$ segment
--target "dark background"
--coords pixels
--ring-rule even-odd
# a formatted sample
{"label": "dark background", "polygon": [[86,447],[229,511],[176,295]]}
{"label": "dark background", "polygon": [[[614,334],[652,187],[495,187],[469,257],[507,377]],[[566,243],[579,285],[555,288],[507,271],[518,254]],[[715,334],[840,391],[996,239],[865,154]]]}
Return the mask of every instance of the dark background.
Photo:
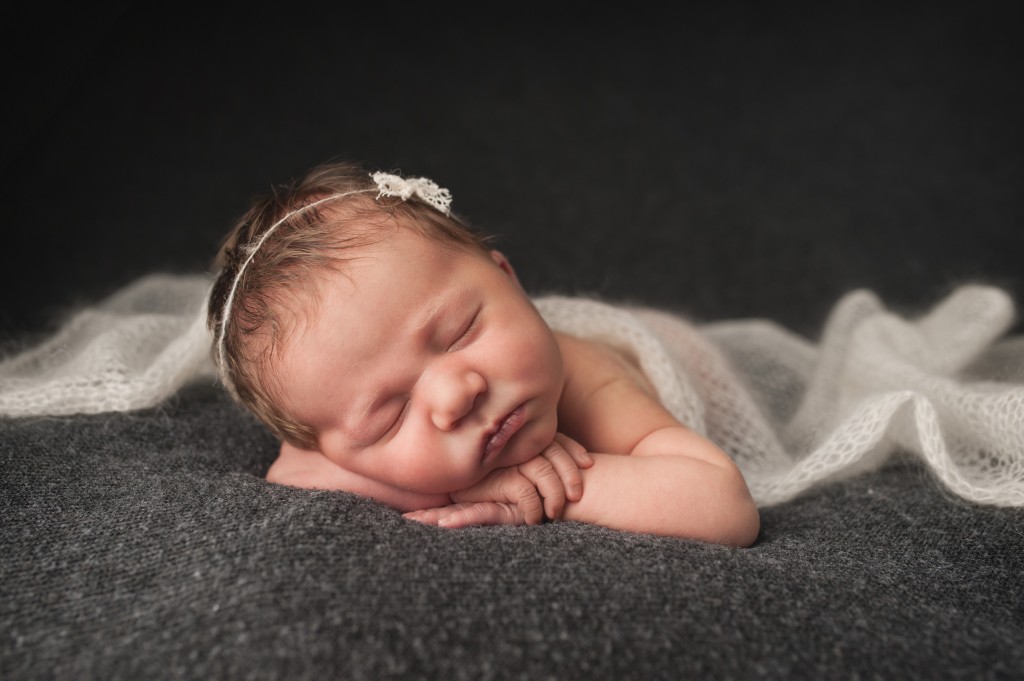
{"label": "dark background", "polygon": [[733,3],[695,11],[612,6],[606,14],[547,5],[498,4],[458,10],[434,3],[414,11],[387,4],[152,8],[128,1],[95,8],[8,10],[4,24],[7,122],[2,140],[4,227],[0,337],[6,340],[49,330],[63,314],[154,270],[205,271],[221,237],[252,195],[333,157],[348,157],[376,167],[431,177],[454,192],[456,211],[496,234],[530,290],[591,293],[673,307],[702,320],[764,315],[813,336],[838,295],[853,287],[870,287],[902,312],[922,309],[958,283],[982,279],[1022,297],[1022,55],[1019,32],[1010,15],[979,2],[948,9],[915,5],[755,8]]}

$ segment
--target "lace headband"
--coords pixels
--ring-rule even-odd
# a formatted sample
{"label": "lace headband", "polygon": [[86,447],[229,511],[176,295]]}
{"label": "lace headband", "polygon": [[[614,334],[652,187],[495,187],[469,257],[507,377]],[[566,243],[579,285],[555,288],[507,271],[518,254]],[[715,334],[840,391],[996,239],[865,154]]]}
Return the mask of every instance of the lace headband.
{"label": "lace headband", "polygon": [[[278,227],[295,217],[305,213],[322,204],[357,194],[375,191],[371,188],[345,192],[328,196],[291,211],[268,228],[254,244],[242,248],[248,254],[236,273],[222,309],[220,325],[217,341],[218,370],[222,382],[233,396],[238,397],[236,389],[227,369],[225,338],[231,310],[237,288],[245,271],[257,252]],[[386,196],[400,198],[403,202],[414,196],[425,202],[446,216],[450,215],[450,208],[452,197],[449,191],[426,178],[403,178],[397,175],[381,172],[375,172],[370,174],[378,193],[376,199]]]}

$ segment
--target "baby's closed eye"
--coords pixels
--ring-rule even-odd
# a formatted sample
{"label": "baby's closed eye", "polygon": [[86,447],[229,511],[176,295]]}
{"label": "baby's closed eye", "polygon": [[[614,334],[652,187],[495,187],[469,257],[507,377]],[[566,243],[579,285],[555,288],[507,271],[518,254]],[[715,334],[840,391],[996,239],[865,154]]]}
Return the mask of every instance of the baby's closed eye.
{"label": "baby's closed eye", "polygon": [[479,308],[462,326],[458,336],[448,347],[447,351],[452,352],[456,351],[464,347],[473,341],[479,333],[481,316]]}
{"label": "baby's closed eye", "polygon": [[383,431],[376,441],[386,441],[395,435],[400,428],[408,411],[410,403],[410,399],[405,397],[400,409],[398,410],[385,431]]}

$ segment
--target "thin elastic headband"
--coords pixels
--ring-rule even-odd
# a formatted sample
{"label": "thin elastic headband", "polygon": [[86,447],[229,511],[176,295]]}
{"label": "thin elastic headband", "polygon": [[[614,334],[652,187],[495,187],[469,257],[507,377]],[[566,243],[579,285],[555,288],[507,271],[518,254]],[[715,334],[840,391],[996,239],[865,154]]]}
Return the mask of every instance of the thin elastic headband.
{"label": "thin elastic headband", "polygon": [[[253,245],[242,247],[249,253],[236,273],[222,309],[219,333],[217,339],[218,368],[221,380],[234,397],[239,397],[227,369],[225,338],[231,310],[237,288],[246,269],[256,253],[277,228],[291,219],[327,202],[338,200],[352,195],[374,191],[369,188],[355,190],[331,195],[291,211],[268,228]],[[376,172],[371,175],[378,191],[377,200],[382,196],[397,197],[405,201],[414,195],[445,215],[449,216],[452,199],[450,192],[424,177],[406,179],[394,174]]]}

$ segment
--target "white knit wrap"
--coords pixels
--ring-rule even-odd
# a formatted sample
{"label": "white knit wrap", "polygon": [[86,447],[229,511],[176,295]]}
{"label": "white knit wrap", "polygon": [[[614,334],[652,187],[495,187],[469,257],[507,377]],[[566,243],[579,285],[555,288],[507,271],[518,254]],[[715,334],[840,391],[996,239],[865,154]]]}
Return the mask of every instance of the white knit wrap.
{"label": "white knit wrap", "polygon": [[575,335],[601,339],[633,353],[658,391],[661,401],[676,417],[726,450],[742,469],[757,503],[769,505],[790,499],[812,486],[878,467],[898,450],[919,455],[949,490],[974,502],[1024,507],[1024,338],[994,343],[1013,323],[1014,308],[1007,294],[991,287],[963,286],[918,320],[903,319],[885,310],[873,293],[853,291],[836,304],[818,346],[766,320],[744,320],[695,326],[679,316],[647,308],[614,306],[596,301],[561,297],[537,298],[536,304],[551,327]]}
{"label": "white knit wrap", "polygon": [[133,282],[97,306],[78,311],[46,342],[0,362],[0,415],[21,416],[127,411],[154,406],[170,396],[188,381],[202,374],[214,375],[211,357],[212,338],[206,326],[206,301],[212,281],[207,277],[153,274]]}
{"label": "white knit wrap", "polygon": [[[635,356],[667,408],[681,421],[723,447],[739,464],[761,506],[787,501],[812,486],[875,468],[898,450],[918,455],[950,491],[978,503],[1024,506],[1024,337],[1001,339],[1013,321],[1014,308],[1007,294],[989,286],[962,286],[921,318],[906,319],[887,311],[872,293],[858,290],[839,300],[817,345],[766,320],[740,320],[697,325],[666,311],[557,296],[535,297],[536,306],[553,329],[614,344]],[[152,275],[133,283],[98,306],[80,311],[47,342],[0,362],[0,415],[22,416],[125,411],[155,406],[195,377],[214,378],[204,311],[211,281],[205,276]]]}

